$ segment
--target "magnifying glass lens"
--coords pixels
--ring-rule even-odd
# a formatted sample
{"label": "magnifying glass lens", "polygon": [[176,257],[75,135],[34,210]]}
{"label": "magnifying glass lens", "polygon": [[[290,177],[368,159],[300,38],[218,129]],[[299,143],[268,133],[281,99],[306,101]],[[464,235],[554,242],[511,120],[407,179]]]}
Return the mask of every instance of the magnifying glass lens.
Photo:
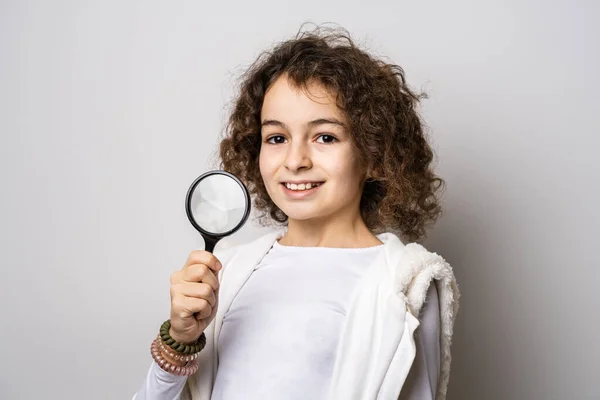
{"label": "magnifying glass lens", "polygon": [[242,223],[247,216],[248,202],[248,198],[242,187],[237,181],[226,175],[217,173],[203,177],[194,187],[190,195],[189,210],[191,217],[198,226],[207,233],[218,236],[231,231]]}

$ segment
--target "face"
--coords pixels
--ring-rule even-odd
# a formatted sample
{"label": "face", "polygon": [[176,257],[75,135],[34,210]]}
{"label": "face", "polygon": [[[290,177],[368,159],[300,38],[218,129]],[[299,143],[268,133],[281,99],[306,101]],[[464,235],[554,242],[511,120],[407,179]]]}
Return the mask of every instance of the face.
{"label": "face", "polygon": [[284,76],[278,79],[266,92],[261,113],[261,131],[262,141],[260,155],[260,171],[268,193],[276,205],[292,220],[325,220],[344,216],[352,218],[358,215],[365,172],[361,169],[353,148],[346,118],[341,110],[336,106],[334,97],[322,86],[317,83],[310,85],[307,90],[294,87]]}

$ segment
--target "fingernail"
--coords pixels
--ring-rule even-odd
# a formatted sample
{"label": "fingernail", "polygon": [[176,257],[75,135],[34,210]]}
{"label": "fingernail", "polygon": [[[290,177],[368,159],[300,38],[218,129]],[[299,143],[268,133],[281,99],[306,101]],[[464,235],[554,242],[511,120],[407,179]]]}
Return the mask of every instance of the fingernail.
{"label": "fingernail", "polygon": [[222,264],[218,261],[217,261],[216,265],[219,270],[222,268]]}

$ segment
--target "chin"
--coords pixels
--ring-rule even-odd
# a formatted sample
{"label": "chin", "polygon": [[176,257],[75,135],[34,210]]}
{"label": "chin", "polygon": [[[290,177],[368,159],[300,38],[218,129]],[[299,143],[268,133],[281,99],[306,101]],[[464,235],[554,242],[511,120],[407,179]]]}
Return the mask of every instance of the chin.
{"label": "chin", "polygon": [[303,221],[308,221],[315,218],[317,216],[313,215],[309,215],[296,213],[288,214],[286,213],[287,217],[288,215],[288,220]]}
{"label": "chin", "polygon": [[323,218],[323,213],[319,213],[312,210],[299,210],[297,209],[293,210],[289,210],[281,209],[287,216],[289,220],[302,221],[306,221]]}

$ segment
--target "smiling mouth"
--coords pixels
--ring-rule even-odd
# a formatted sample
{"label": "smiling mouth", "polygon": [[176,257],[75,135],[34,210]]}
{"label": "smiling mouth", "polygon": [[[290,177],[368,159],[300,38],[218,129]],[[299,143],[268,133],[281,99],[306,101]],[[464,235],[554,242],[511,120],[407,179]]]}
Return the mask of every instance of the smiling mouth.
{"label": "smiling mouth", "polygon": [[303,191],[307,191],[315,188],[320,186],[325,182],[312,182],[300,183],[298,184],[294,183],[282,182],[281,184],[287,189],[293,191],[301,192]]}

